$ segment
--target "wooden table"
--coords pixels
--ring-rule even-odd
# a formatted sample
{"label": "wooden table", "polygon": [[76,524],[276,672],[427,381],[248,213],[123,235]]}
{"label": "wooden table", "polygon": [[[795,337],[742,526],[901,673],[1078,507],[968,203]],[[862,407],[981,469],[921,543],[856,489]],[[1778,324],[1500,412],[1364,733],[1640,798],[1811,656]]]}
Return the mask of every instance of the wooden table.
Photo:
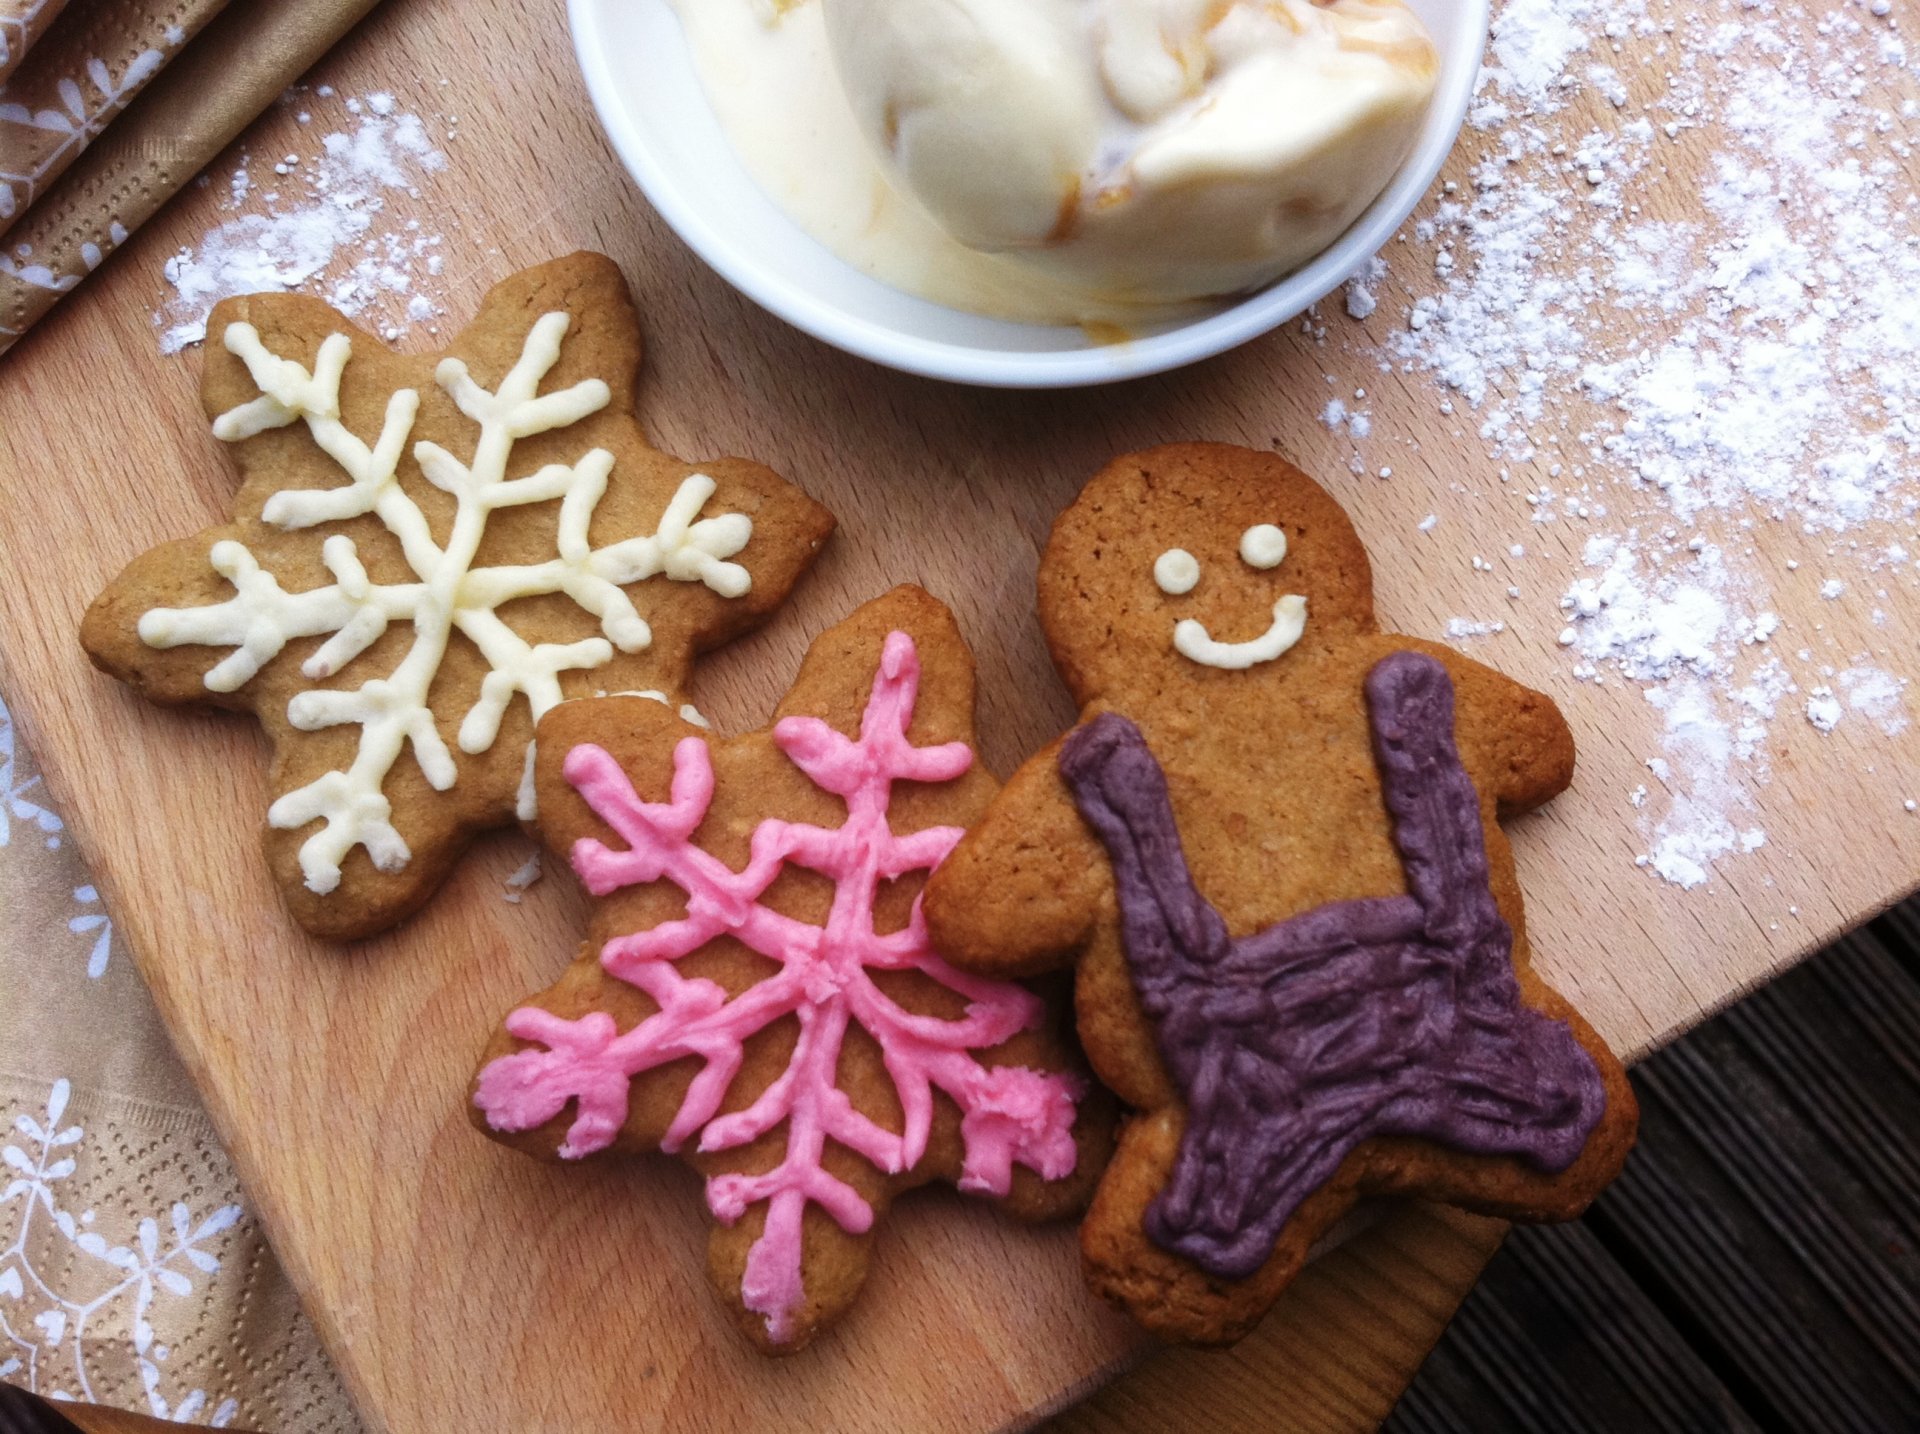
{"label": "wooden table", "polygon": [[[1037,542],[1081,481],[1116,451],[1197,436],[1282,448],[1346,500],[1375,556],[1382,617],[1400,630],[1436,636],[1484,590],[1470,585],[1477,515],[1519,503],[1525,482],[1499,485],[1472,425],[1442,416],[1426,378],[1381,372],[1363,327],[1339,319],[1319,345],[1297,325],[1195,369],[1114,389],[1051,396],[968,391],[900,376],[837,354],[765,315],[693,259],[641,200],[600,139],[571,63],[559,5],[394,3],[353,33],[314,77],[352,95],[390,89],[404,108],[458,118],[448,167],[397,208],[446,236],[448,316],[456,324],[488,283],[525,264],[581,246],[610,252],[634,282],[650,341],[640,414],[659,446],[684,454],[751,453],[801,482],[838,513],[843,527],[816,574],[770,631],[707,662],[695,695],[724,731],[756,725],[786,684],[809,635],[896,580],[920,581],[953,604],[981,659],[983,753],[1003,773],[1071,720],[1030,613]],[[237,1027],[290,1001],[355,1000],[384,946],[314,976],[315,958],[281,928],[250,843],[261,790],[257,741],[241,724],[151,713],[89,672],[72,635],[84,603],[139,548],[224,514],[231,474],[198,415],[196,361],[157,357],[152,326],[162,260],[214,222],[211,196],[190,189],[12,355],[0,391],[8,599],[0,613],[0,673],[282,1257],[360,1399],[398,1422],[436,1397],[375,1305],[366,1268],[316,1242],[327,1199],[324,1151],[289,1168],[284,1131],[249,1104],[266,1087],[297,1108],[282,1056],[251,1049]],[[1886,802],[1873,766],[1896,758],[1874,735],[1780,728],[1766,810],[1771,842],[1684,895],[1634,868],[1635,832],[1623,801],[1655,747],[1655,715],[1631,684],[1574,682],[1551,619],[1535,614],[1481,654],[1562,702],[1582,743],[1581,775],[1572,793],[1514,828],[1539,966],[1623,1052],[1645,1052],[1920,881],[1920,825]],[[1370,1426],[1389,1407],[1500,1236],[1490,1223],[1406,1209],[1315,1267],[1256,1336],[1232,1354],[1161,1354],[1059,1422],[1073,1431],[1236,1425],[1309,1430]],[[265,919],[242,930],[225,925],[226,897],[158,895],[179,874],[148,824],[119,812],[128,789],[172,814],[200,801],[187,773],[219,776],[207,826],[221,859],[216,882],[258,899]],[[498,1011],[441,974],[394,976],[427,1023],[420,1039],[457,1064]],[[1410,442],[1393,457],[1393,482],[1348,475],[1349,446],[1318,420],[1328,394],[1355,389]],[[407,1160],[456,1137],[457,1110],[415,1108],[407,1086],[364,1148]],[[483,847],[416,933],[472,936],[453,904],[491,900],[520,852],[505,841]],[[1839,640],[1913,645],[1915,619],[1900,610],[1872,634],[1850,609],[1819,614]],[[249,132],[253,160],[312,147],[284,105]],[[560,951],[512,952],[498,984],[518,995],[564,959]],[[325,1077],[369,1101],[391,1095],[392,1066],[363,1073],[342,1059]],[[1430,287],[1431,256],[1413,243],[1392,246],[1394,285]],[[1565,524],[1534,531],[1531,544],[1563,574],[1582,536]],[[566,923],[569,898],[550,880],[531,896],[529,923]],[[1449,172],[1463,179],[1478,154],[1470,131]],[[1661,203],[1686,205],[1686,184],[1667,183]],[[473,916],[496,943],[503,917]],[[1789,546],[1793,535],[1762,532],[1756,544]]]}

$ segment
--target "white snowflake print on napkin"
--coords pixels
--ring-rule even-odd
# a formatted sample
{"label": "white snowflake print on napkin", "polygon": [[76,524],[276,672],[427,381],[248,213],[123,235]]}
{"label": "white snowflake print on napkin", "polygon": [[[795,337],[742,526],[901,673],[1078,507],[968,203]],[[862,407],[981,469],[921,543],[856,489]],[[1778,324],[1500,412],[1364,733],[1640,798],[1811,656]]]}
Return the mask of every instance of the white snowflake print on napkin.
{"label": "white snowflake print on napkin", "polygon": [[4,699],[0,697],[0,849],[12,845],[17,822],[20,830],[38,832],[49,849],[60,847],[64,823],[58,814],[42,800],[41,780],[38,774],[23,776],[13,719]]}
{"label": "white snowflake print on napkin", "polygon": [[[237,1413],[236,1401],[225,1398],[209,1411],[210,1394],[201,1388],[169,1394],[163,1366],[172,1351],[157,1340],[148,1317],[158,1298],[185,1298],[194,1292],[193,1274],[211,1274],[220,1268],[221,1237],[241,1218],[239,1205],[223,1205],[197,1221],[187,1203],[174,1202],[163,1217],[143,1217],[123,1244],[95,1228],[95,1211],[74,1211],[62,1203],[60,1185],[74,1176],[85,1132],[80,1124],[62,1125],[72,1090],[68,1080],[54,1081],[43,1114],[19,1113],[11,1125],[15,1139],[0,1147],[8,1182],[0,1194],[0,1239],[11,1229],[11,1240],[0,1252],[0,1378],[56,1398],[94,1399],[90,1368],[101,1344],[124,1343],[131,1346],[150,1414],[163,1420],[203,1420],[221,1428]],[[66,1261],[61,1271],[43,1270],[30,1253],[30,1238],[41,1224],[49,1225],[79,1258]]]}
{"label": "white snowflake print on napkin", "polygon": [[100,908],[100,897],[91,884],[77,887],[73,890],[73,899],[80,911],[68,920],[68,929],[76,935],[92,937],[86,969],[88,979],[97,979],[105,973],[111,953],[113,929],[110,917]]}
{"label": "white snowflake print on napkin", "polygon": [[35,110],[7,99],[0,89],[0,120],[56,137],[49,147],[32,155],[32,162],[16,170],[0,170],[0,220],[11,220],[33,202],[46,179],[64,169],[76,154],[94,139],[161,67],[165,58],[161,50],[148,48],[135,55],[116,78],[99,58],[90,58],[84,68],[85,87],[77,77],[63,77],[55,88],[60,107]]}

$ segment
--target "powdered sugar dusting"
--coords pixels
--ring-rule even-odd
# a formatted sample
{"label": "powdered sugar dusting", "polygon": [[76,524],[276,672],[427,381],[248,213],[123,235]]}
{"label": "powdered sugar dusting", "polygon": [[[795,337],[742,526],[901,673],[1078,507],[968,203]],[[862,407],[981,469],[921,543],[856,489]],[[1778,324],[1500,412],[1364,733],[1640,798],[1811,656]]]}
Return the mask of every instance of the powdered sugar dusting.
{"label": "powdered sugar dusting", "polygon": [[[1706,884],[1718,862],[1761,847],[1771,751],[1797,722],[1849,743],[1906,732],[1904,652],[1837,654],[1818,623],[1784,624],[1780,611],[1882,600],[1915,577],[1907,550],[1920,509],[1920,210],[1907,169],[1920,101],[1901,34],[1886,5],[1799,6],[1773,0],[1504,0],[1463,144],[1479,156],[1467,185],[1449,184],[1422,210],[1408,238],[1433,254],[1434,284],[1400,309],[1373,266],[1349,284],[1345,308],[1383,338],[1373,350],[1383,367],[1432,379],[1443,414],[1467,414],[1508,486],[1485,497],[1476,541],[1505,543],[1497,524],[1580,523],[1579,568],[1554,583],[1553,629],[1577,679],[1635,684],[1660,717],[1651,784],[1623,795],[1645,841],[1639,864],[1682,888]],[[1359,440],[1345,400],[1333,401],[1322,422]],[[1448,635],[1475,638],[1498,626],[1454,618]]]}
{"label": "powdered sugar dusting", "polygon": [[[211,307],[223,298],[250,293],[304,289],[318,294],[350,317],[380,302],[386,338],[398,337],[402,324],[431,323],[442,310],[420,281],[440,272],[444,238],[415,221],[391,221],[387,203],[396,193],[418,195],[420,182],[448,164],[420,116],[401,110],[392,94],[381,92],[344,101],[341,127],[319,135],[317,152],[288,154],[263,163],[246,158],[227,180],[228,210],[237,212],[167,261],[164,274],[172,290],[155,316],[161,352],[172,353],[203,338]],[[303,108],[298,121],[308,123],[314,116]],[[323,87],[319,99],[332,100],[332,91]]]}
{"label": "powdered sugar dusting", "polygon": [[1909,681],[1870,664],[1846,668],[1837,674],[1837,681],[1850,709],[1860,714],[1887,736],[1896,736],[1905,731],[1909,724],[1904,696]]}

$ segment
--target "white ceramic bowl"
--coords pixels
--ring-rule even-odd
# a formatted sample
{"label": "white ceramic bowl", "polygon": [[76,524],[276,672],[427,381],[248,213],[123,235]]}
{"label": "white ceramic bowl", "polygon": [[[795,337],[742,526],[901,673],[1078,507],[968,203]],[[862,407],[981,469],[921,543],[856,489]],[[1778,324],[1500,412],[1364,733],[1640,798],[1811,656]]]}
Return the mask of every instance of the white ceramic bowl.
{"label": "white ceramic bowl", "polygon": [[688,245],[734,286],[775,315],[848,352],[911,373],[992,387],[1045,388],[1097,384],[1161,372],[1210,357],[1272,330],[1335,289],[1393,236],[1433,182],[1464,121],[1487,38],[1490,0],[1410,0],[1433,34],[1442,58],[1437,91],[1416,147],[1392,183],[1346,233],[1310,264],[1251,296],[1194,319],[1117,344],[1096,344],[1077,328],[1020,324],[957,311],[895,290],[848,265],[794,224],[756,185],[733,151],[705,96],[676,16],[666,0],[568,0],[575,48],[594,105],[615,149],[652,204]]}

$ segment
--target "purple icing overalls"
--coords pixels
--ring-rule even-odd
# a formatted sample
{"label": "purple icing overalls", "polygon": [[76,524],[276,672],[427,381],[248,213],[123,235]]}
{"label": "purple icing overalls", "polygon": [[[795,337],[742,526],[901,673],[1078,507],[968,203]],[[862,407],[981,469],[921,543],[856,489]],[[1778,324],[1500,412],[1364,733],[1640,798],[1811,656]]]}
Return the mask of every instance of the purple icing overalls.
{"label": "purple icing overalls", "polygon": [[1072,734],[1058,762],[1079,809],[1108,851],[1118,892],[1124,944],[1134,983],[1189,1116],[1172,1178],[1147,1212],[1148,1236],[1218,1278],[1246,1278],[1270,1257],[1282,1226],[1358,1144],[1373,1136],[1417,1136],[1466,1153],[1516,1156],[1551,1174],[1571,1166],[1603,1112],[1606,1095],[1598,1071],[1567,1025],[1523,1005],[1512,965],[1512,932],[1493,899],[1477,795],[1454,746],[1454,687],[1443,665],[1427,655],[1401,651],[1378,662],[1365,681],[1376,760],[1410,894],[1331,903],[1237,940],[1193,884],[1160,765],[1131,721],[1106,713]]}

